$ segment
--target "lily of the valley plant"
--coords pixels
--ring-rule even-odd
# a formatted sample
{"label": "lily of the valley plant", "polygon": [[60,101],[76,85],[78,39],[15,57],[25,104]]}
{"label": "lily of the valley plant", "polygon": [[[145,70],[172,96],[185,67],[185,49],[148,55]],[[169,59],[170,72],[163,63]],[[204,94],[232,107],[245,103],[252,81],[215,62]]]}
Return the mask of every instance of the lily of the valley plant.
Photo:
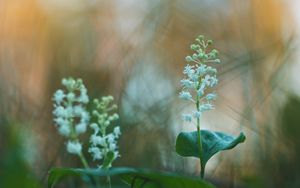
{"label": "lily of the valley plant", "polygon": [[[113,100],[112,96],[101,97],[101,100],[97,99],[93,99],[93,109],[91,114],[86,108],[90,101],[86,88],[81,79],[65,78],[61,82],[65,89],[60,89],[56,91],[53,97],[54,105],[53,116],[54,114],[54,121],[59,133],[66,138],[66,150],[71,154],[77,155],[85,168],[89,168],[89,165],[83,153],[84,148],[80,138],[81,135],[86,133],[88,128],[92,130],[93,134],[90,137],[90,144],[87,151],[90,153],[93,160],[97,160],[100,161],[98,167],[104,169],[111,167],[112,163],[119,155],[117,143],[117,140],[121,134],[120,127],[115,125],[112,130],[111,124],[119,118],[118,114],[112,112],[118,108],[115,104],[111,104]],[[96,121],[92,123],[91,119],[95,119]],[[111,129],[111,132],[107,131]]]}
{"label": "lily of the valley plant", "polygon": [[189,113],[182,114],[183,120],[196,125],[197,131],[187,133],[183,132],[178,135],[176,143],[176,150],[178,154],[185,157],[190,156],[196,157],[200,159],[201,172],[200,174],[202,178],[204,177],[205,167],[206,163],[210,157],[219,151],[233,148],[233,147],[246,139],[242,132],[239,137],[235,138],[232,137],[223,133],[204,130],[200,130],[200,121],[204,112],[214,109],[213,101],[217,98],[217,94],[213,89],[218,85],[217,73],[217,69],[211,66],[222,62],[218,58],[218,51],[214,49],[211,49],[212,41],[210,40],[205,40],[204,36],[200,35],[196,39],[195,43],[190,46],[191,50],[195,52],[184,59],[189,63],[185,67],[183,73],[186,77],[181,80],[182,90],[179,94],[180,98],[194,104],[195,110]]}

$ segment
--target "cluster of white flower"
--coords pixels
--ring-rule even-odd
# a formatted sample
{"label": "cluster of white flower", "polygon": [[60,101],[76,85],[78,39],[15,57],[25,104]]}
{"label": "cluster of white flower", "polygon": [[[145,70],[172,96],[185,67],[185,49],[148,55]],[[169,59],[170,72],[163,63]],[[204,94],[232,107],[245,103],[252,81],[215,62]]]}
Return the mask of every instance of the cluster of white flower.
{"label": "cluster of white flower", "polygon": [[86,111],[86,106],[89,101],[88,95],[87,94],[87,90],[84,85],[81,79],[74,80],[73,78],[62,79],[62,84],[66,87],[67,91],[66,92],[60,89],[56,91],[53,97],[54,104],[54,108],[53,115],[55,116],[54,120],[60,134],[64,136],[70,140],[67,143],[67,152],[74,154],[80,154],[83,146],[79,143],[78,138],[79,135],[86,132],[88,123],[89,125],[90,116],[87,110]]}
{"label": "cluster of white flower", "polygon": [[196,44],[192,44],[191,48],[195,53],[191,56],[187,56],[186,59],[187,62],[194,62],[194,65],[187,64],[185,67],[183,72],[186,78],[181,80],[181,82],[183,89],[179,94],[179,97],[184,100],[192,101],[192,102],[196,103],[197,110],[191,114],[182,114],[183,120],[188,122],[192,122],[193,117],[199,119],[202,113],[202,112],[214,109],[212,102],[218,96],[214,93],[209,93],[207,90],[214,87],[218,84],[218,80],[216,76],[217,70],[210,66],[206,65],[206,63],[220,63],[220,61],[217,57],[218,53],[217,50],[213,49],[208,52],[208,48],[212,43],[211,39],[206,41],[202,35],[199,35],[196,40]]}
{"label": "cluster of white flower", "polygon": [[111,122],[116,120],[120,117],[115,113],[111,114],[110,112],[118,108],[116,105],[110,105],[114,98],[111,96],[107,96],[102,98],[100,102],[97,98],[93,101],[96,108],[93,112],[93,116],[95,116],[98,122],[90,124],[90,126],[94,131],[90,138],[90,143],[91,143],[90,147],[88,151],[91,153],[94,160],[105,160],[110,157],[110,159],[106,160],[110,162],[105,166],[101,166],[104,168],[109,168],[114,160],[120,155],[117,149],[117,140],[121,134],[120,127],[118,126],[114,127],[111,133],[107,133],[107,128],[110,126]]}
{"label": "cluster of white flower", "polygon": [[95,124],[90,122],[90,114],[86,109],[89,102],[89,98],[87,94],[87,90],[81,79],[68,78],[62,80],[62,85],[65,85],[66,91],[60,89],[56,91],[53,97],[54,105],[53,115],[55,116],[54,121],[60,134],[68,139],[66,146],[69,153],[78,155],[85,165],[86,163],[82,151],[82,145],[79,141],[78,137],[87,131],[87,127],[90,123],[90,127],[94,132],[90,138],[90,146],[88,151],[90,152],[94,160],[101,160],[105,161],[107,158],[111,158],[104,168],[109,168],[111,164],[119,155],[117,144],[117,140],[121,134],[120,127],[118,126],[113,129],[111,133],[107,134],[107,129],[111,123],[119,118],[117,112],[110,115],[111,111],[118,109],[116,105],[110,105],[114,98],[111,96],[102,97],[101,101],[94,99],[93,102],[95,106],[95,110],[92,113],[96,120]]}

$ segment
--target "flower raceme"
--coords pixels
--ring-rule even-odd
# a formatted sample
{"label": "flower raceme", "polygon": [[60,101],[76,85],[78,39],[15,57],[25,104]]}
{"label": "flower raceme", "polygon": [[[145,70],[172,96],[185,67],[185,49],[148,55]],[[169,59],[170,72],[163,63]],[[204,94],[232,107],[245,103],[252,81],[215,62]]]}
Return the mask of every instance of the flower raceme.
{"label": "flower raceme", "polygon": [[89,124],[90,117],[89,113],[86,109],[86,106],[89,101],[88,95],[87,94],[87,90],[84,85],[81,79],[74,80],[70,78],[68,79],[63,79],[61,84],[68,88],[66,92],[60,89],[56,91],[53,97],[54,105],[54,109],[53,113],[54,117],[54,121],[57,127],[60,134],[68,139],[67,146],[67,151],[72,154],[80,154],[82,149],[82,145],[78,140],[78,135],[85,133],[87,129],[87,125]]}
{"label": "flower raceme", "polygon": [[[111,96],[102,97],[101,102],[97,99],[93,100],[95,107],[91,115],[86,108],[89,103],[89,99],[86,88],[81,79],[65,78],[62,81],[62,85],[65,86],[66,90],[59,89],[55,92],[53,97],[54,105],[53,116],[54,114],[54,121],[59,133],[67,139],[66,148],[68,153],[78,155],[87,168],[86,161],[82,153],[83,146],[79,141],[79,135],[86,133],[89,126],[94,132],[90,137],[90,146],[88,151],[94,160],[104,160],[111,151],[113,157],[108,164],[106,168],[110,167],[112,162],[119,156],[117,144],[117,140],[121,134],[120,127],[116,126],[111,133],[107,134],[107,129],[111,124],[111,123],[119,118],[118,114],[116,113],[109,115],[110,112],[117,109],[117,105],[110,105],[114,98]],[[91,122],[91,116],[97,117],[97,122]]]}
{"label": "flower raceme", "polygon": [[100,102],[97,98],[93,102],[95,106],[95,110],[93,112],[93,116],[98,120],[90,125],[94,132],[89,139],[91,144],[88,151],[92,156],[94,160],[99,160],[104,159],[111,156],[110,162],[102,168],[107,168],[111,167],[111,163],[118,157],[119,157],[119,153],[117,149],[117,140],[121,134],[120,127],[116,126],[111,133],[108,133],[107,128],[112,124],[110,123],[119,119],[118,114],[111,112],[117,109],[117,105],[110,105],[114,98],[111,96],[107,96],[102,98]]}
{"label": "flower raceme", "polygon": [[184,59],[189,63],[194,63],[192,64],[187,64],[183,71],[185,78],[181,80],[182,90],[179,94],[179,98],[196,103],[197,110],[191,114],[183,114],[182,116],[184,121],[192,122],[192,118],[200,118],[201,114],[206,111],[214,109],[214,105],[211,102],[217,98],[217,94],[213,92],[208,92],[209,88],[214,88],[218,83],[217,75],[217,70],[206,64],[217,63],[221,63],[217,57],[218,53],[216,49],[209,50],[209,46],[212,44],[212,40],[205,40],[203,36],[201,35],[196,38],[196,43],[191,45],[191,49],[195,52],[190,56],[188,56]]}

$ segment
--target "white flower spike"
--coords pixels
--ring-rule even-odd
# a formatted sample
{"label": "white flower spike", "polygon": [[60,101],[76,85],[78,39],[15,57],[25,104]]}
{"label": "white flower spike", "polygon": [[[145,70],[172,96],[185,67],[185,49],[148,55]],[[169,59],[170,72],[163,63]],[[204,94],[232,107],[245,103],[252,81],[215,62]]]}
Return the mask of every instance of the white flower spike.
{"label": "white flower spike", "polygon": [[[65,78],[62,80],[62,84],[66,89],[64,90],[60,89],[55,92],[53,96],[54,106],[53,114],[54,116],[54,121],[60,135],[64,136],[67,140],[66,145],[66,149],[68,153],[76,155],[80,158],[85,168],[90,168],[82,152],[83,147],[79,140],[79,136],[87,132],[87,128],[89,127],[93,130],[93,134],[90,137],[90,146],[88,151],[92,156],[93,160],[101,160],[104,162],[108,157],[109,164],[105,163],[105,166],[99,165],[102,168],[106,169],[110,167],[115,159],[120,156],[118,151],[117,140],[121,134],[120,126],[111,127],[112,122],[119,119],[118,113],[111,113],[118,107],[110,102],[114,101],[112,96],[101,97],[101,101],[97,99],[93,100],[95,106],[92,115],[86,110],[89,100],[86,87],[84,85],[81,79]],[[95,117],[96,122],[90,123],[91,115]]]}
{"label": "white flower spike", "polygon": [[[55,116],[54,121],[57,127],[59,134],[60,134],[68,139],[66,146],[67,151],[72,154],[78,155],[78,156],[82,157],[82,146],[80,142],[79,144],[78,136],[86,132],[90,117],[89,113],[86,109],[86,103],[82,102],[83,101],[79,99],[83,96],[81,91],[85,91],[86,97],[88,98],[86,89],[81,79],[65,78],[62,81],[62,85],[66,87],[66,91],[59,89],[55,92],[53,97],[54,105],[53,115]],[[76,93],[81,93],[80,95]]]}
{"label": "white flower spike", "polygon": [[216,69],[208,65],[210,63],[220,63],[220,61],[217,57],[218,53],[216,49],[209,50],[209,47],[213,41],[209,40],[205,40],[203,36],[200,35],[196,40],[196,43],[191,45],[191,49],[195,52],[194,54],[185,58],[188,63],[194,62],[193,66],[192,64],[187,64],[184,68],[183,72],[186,77],[181,80],[182,90],[179,94],[179,98],[186,100],[191,101],[196,104],[197,109],[192,115],[188,114],[183,114],[182,116],[184,121],[191,122],[193,118],[197,119],[197,123],[198,122],[203,112],[208,111],[214,109],[212,102],[216,99],[217,95],[216,93],[207,93],[207,91],[214,87],[218,84],[217,73]]}
{"label": "white flower spike", "polygon": [[107,129],[111,126],[112,122],[118,120],[119,118],[118,114],[114,113],[110,115],[111,111],[115,110],[117,106],[110,103],[114,100],[112,96],[105,96],[101,100],[95,99],[93,102],[97,109],[93,111],[93,115],[97,121],[89,126],[94,130],[93,136],[91,134],[90,141],[91,145],[88,151],[92,156],[94,160],[105,160],[109,155],[113,155],[113,158],[110,163],[105,166],[101,166],[101,168],[109,168],[114,160],[119,156],[118,151],[117,140],[121,134],[121,131],[119,126],[114,127],[112,132],[110,134]]}

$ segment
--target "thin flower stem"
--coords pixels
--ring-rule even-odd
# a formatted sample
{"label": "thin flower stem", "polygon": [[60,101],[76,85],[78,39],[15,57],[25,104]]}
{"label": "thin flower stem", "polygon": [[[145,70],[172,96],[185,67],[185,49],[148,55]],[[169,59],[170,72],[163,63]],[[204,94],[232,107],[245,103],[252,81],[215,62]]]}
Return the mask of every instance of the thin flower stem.
{"label": "thin flower stem", "polygon": [[[201,169],[201,175],[200,175],[203,180],[204,177],[204,168],[202,164],[203,159],[202,155],[203,156],[202,146],[201,139],[200,121],[200,117],[197,117],[197,127],[198,139],[199,155],[199,161]],[[200,104],[201,100],[200,100],[198,95],[197,94],[196,101],[196,107],[198,112],[200,109]],[[197,90],[198,88],[199,90],[200,85],[199,83]]]}
{"label": "thin flower stem", "polygon": [[[90,169],[90,168],[85,157],[82,152],[78,155],[82,163],[85,168],[86,169]],[[100,187],[97,177],[93,177],[95,176],[91,177],[93,178],[95,184],[93,184],[97,187],[95,188],[99,188]]]}
{"label": "thin flower stem", "polygon": [[[106,177],[109,188],[111,188],[111,179],[109,175],[107,176]],[[109,168],[110,167],[106,166],[102,169],[109,170]],[[104,161],[107,157],[107,151],[104,157]]]}
{"label": "thin flower stem", "polygon": [[201,174],[200,175],[202,179],[204,179],[205,167],[205,165],[201,165],[201,173],[200,171]]}
{"label": "thin flower stem", "polygon": [[82,152],[80,152],[79,155],[78,155],[83,165],[86,169],[89,169],[90,168],[85,157],[84,156]]}
{"label": "thin flower stem", "polygon": [[107,180],[109,187],[110,188],[111,188],[111,180],[110,176],[107,176]]}

